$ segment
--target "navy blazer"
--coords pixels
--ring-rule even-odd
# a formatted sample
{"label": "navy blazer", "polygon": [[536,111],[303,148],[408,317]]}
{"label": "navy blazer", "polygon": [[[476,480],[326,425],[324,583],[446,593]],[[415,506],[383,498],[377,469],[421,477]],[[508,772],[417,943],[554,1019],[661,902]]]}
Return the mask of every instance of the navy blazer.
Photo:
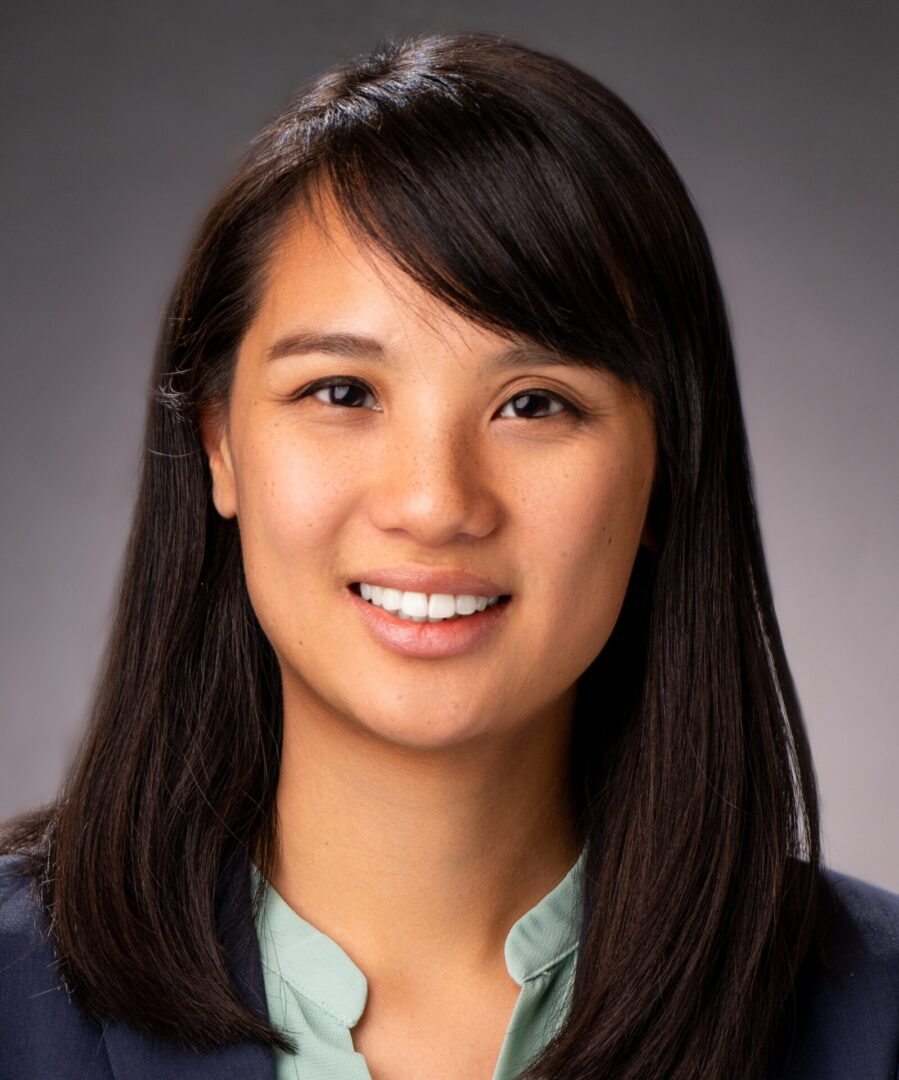
{"label": "navy blazer", "polygon": [[[0,1080],[275,1080],[273,1057],[268,1048],[246,1042],[203,1053],[169,1044],[118,1021],[95,1026],[67,995],[60,982],[45,919],[28,880],[17,871],[18,856],[0,856]],[[827,966],[816,969],[805,979],[799,999],[794,1036],[782,1060],[769,1074],[769,1080],[899,1080],[899,896],[850,876],[825,869],[822,877],[835,902],[836,920]],[[224,908],[230,915],[224,942],[235,981],[245,999],[259,1014],[266,1015],[264,987],[244,865],[240,873],[232,871],[222,890]]]}

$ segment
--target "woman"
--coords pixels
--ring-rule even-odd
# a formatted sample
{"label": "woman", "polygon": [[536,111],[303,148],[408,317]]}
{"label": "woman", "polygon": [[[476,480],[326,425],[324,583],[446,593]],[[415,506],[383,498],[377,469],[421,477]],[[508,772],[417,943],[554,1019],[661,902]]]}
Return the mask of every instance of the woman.
{"label": "woman", "polygon": [[483,34],[421,38],[328,73],[263,133],[203,224],[168,310],[152,384],[142,481],[112,635],[86,741],[57,804],[7,826],[3,867],[3,1075],[103,1077],[513,1078],[896,1077],[899,1040],[899,897],[821,868],[814,770],[775,615],[754,508],[748,453],[725,308],[705,234],[677,172],[640,120],[609,90],[563,62]]}

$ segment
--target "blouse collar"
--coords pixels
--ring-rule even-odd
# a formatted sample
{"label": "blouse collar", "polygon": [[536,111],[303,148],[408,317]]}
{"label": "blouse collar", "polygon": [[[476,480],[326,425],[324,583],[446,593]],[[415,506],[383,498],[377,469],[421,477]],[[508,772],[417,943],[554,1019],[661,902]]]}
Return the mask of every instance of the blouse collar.
{"label": "blouse collar", "polygon": [[[319,1006],[344,1025],[352,1028],[362,1015],[367,1001],[368,985],[365,975],[339,944],[296,913],[269,883],[257,924],[263,966],[276,973],[298,993]],[[533,907],[516,921],[508,932],[504,946],[504,956],[509,975],[520,985],[545,973],[560,963],[577,948],[581,911],[582,884],[586,850],[585,845],[576,861],[560,882]],[[254,884],[260,872],[252,866]]]}

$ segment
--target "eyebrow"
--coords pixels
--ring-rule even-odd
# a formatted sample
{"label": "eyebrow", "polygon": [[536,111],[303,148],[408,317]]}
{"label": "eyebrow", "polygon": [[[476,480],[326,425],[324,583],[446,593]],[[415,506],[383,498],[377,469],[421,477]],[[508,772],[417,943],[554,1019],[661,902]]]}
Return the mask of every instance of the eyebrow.
{"label": "eyebrow", "polygon": [[[312,330],[292,332],[280,338],[268,348],[266,356],[267,362],[291,356],[321,353],[358,359],[386,360],[387,351],[382,343],[370,336],[344,332],[322,332]],[[492,357],[487,370],[493,371],[531,365],[559,365],[579,367],[587,366],[583,362],[543,347],[527,344],[516,344]]]}
{"label": "eyebrow", "polygon": [[267,351],[267,360],[272,361],[288,356],[296,356],[313,353],[324,353],[362,359],[369,358],[382,358],[385,352],[383,345],[375,339],[367,336],[343,332],[323,333],[312,331],[295,331],[277,340]]}

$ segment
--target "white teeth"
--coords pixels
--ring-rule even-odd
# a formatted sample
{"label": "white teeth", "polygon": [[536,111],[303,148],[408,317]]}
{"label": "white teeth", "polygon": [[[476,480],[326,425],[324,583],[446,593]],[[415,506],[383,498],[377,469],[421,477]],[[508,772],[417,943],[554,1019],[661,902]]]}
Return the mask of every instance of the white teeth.
{"label": "white teeth", "polygon": [[[478,598],[472,595],[460,595],[455,598],[455,612],[461,615],[467,615],[472,614],[478,611]],[[483,597],[482,599],[486,606],[487,598]]]}
{"label": "white teeth", "polygon": [[384,587],[361,582],[359,586],[363,598],[405,620],[420,622],[437,622],[471,615],[497,603],[499,598],[469,595],[430,594]]}
{"label": "white teeth", "polygon": [[403,594],[401,590],[386,587],[382,589],[381,605],[386,611],[395,612],[399,611],[401,607]]}
{"label": "white teeth", "polygon": [[424,593],[410,592],[403,592],[401,603],[400,614],[406,617],[427,617],[428,613],[428,595]]}
{"label": "white teeth", "polygon": [[450,618],[455,614],[470,614],[470,612],[461,610],[458,604],[462,601],[467,602],[470,598],[473,602],[474,597],[460,597],[459,600],[448,594],[431,594],[427,600],[427,614],[430,619],[443,619]]}

